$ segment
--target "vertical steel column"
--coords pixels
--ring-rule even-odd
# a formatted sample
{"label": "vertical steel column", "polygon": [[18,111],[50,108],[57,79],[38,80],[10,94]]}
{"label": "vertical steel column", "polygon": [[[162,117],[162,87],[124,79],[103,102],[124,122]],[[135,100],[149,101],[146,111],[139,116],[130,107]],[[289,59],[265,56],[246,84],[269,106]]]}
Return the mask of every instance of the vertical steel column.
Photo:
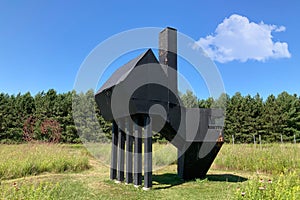
{"label": "vertical steel column", "polygon": [[116,122],[114,121],[113,120],[112,127],[112,138],[111,155],[111,159],[110,174],[110,178],[111,180],[116,179],[117,175],[117,158],[118,140],[118,127]]}
{"label": "vertical steel column", "polygon": [[117,177],[117,181],[120,182],[124,181],[124,164],[125,158],[124,160],[125,150],[125,134],[123,130],[124,130],[124,119],[120,119],[119,122],[118,134],[119,140],[118,157],[118,164]]}
{"label": "vertical steel column", "polygon": [[126,178],[125,182],[128,184],[133,182],[133,133],[132,122],[130,116],[125,119],[125,124],[126,142]]}
{"label": "vertical steel column", "polygon": [[134,184],[136,187],[141,185],[142,183],[142,129],[138,124],[139,120],[138,116],[136,119],[135,117],[134,130],[135,143],[134,146]]}
{"label": "vertical steel column", "polygon": [[144,130],[145,134],[144,145],[144,188],[142,189],[146,190],[150,189],[152,186],[152,125],[150,117],[149,116],[144,118]]}

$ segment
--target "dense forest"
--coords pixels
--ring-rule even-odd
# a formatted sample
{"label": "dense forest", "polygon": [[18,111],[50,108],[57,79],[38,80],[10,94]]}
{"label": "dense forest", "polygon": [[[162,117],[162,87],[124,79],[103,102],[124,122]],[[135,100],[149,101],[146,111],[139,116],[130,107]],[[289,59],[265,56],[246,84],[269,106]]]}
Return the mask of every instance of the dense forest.
{"label": "dense forest", "polygon": [[[81,142],[79,135],[86,141],[105,141],[109,140],[111,132],[110,123],[104,121],[95,103],[93,90],[85,93],[76,93],[75,91],[59,94],[55,90],[51,89],[46,92],[40,92],[34,96],[29,93],[13,95],[9,95],[4,93],[0,93],[0,143],[6,143],[38,141],[76,143]],[[248,95],[243,97],[239,92],[232,96],[224,94],[217,100],[210,98],[203,100],[198,100],[192,92],[188,91],[180,97],[184,105],[188,107],[199,107],[203,108],[216,107],[226,107],[226,111],[225,128],[224,133],[226,142],[230,142],[233,134],[236,143],[249,143],[253,142],[253,138],[260,135],[263,142],[278,142],[282,139],[286,142],[292,142],[295,134],[298,143],[300,139],[300,97],[283,92],[277,96],[272,95],[268,96],[264,101],[259,94],[254,96]],[[165,140],[160,135],[156,133],[153,139],[161,141]],[[77,105],[75,108],[74,103]]]}

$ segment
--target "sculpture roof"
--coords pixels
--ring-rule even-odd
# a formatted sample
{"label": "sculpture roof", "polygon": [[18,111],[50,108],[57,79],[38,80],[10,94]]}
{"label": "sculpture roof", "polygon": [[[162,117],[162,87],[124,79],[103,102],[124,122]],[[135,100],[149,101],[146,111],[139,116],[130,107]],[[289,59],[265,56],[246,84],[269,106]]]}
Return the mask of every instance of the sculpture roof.
{"label": "sculpture roof", "polygon": [[111,88],[125,80],[126,78],[135,67],[141,65],[141,64],[152,63],[159,63],[152,50],[150,49],[148,49],[148,50],[141,54],[124,65],[116,70],[111,76],[103,85],[98,91],[97,94],[98,94],[106,90]]}

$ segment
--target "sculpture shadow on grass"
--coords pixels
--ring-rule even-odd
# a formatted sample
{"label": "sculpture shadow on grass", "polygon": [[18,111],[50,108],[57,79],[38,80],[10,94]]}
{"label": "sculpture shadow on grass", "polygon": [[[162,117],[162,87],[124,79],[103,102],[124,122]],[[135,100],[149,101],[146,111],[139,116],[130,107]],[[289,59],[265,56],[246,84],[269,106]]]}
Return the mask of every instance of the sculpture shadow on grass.
{"label": "sculpture shadow on grass", "polygon": [[159,186],[154,188],[155,190],[171,188],[172,187],[184,183],[184,180],[180,179],[177,174],[167,173],[164,174],[159,174],[153,175],[152,179],[153,181],[153,185],[159,185]]}
{"label": "sculpture shadow on grass", "polygon": [[226,182],[235,182],[235,183],[239,182],[243,182],[249,180],[246,178],[241,176],[230,174],[208,174],[210,175],[206,175],[207,180],[209,181]]}
{"label": "sculpture shadow on grass", "polygon": [[[153,185],[159,185],[158,187],[154,187],[155,190],[171,188],[171,187],[179,185],[184,183],[185,181],[179,178],[177,174],[167,173],[163,174],[153,175]],[[235,183],[247,181],[248,179],[244,177],[236,175],[230,174],[210,174],[205,176],[207,177],[203,178],[206,179],[212,182],[230,182]]]}

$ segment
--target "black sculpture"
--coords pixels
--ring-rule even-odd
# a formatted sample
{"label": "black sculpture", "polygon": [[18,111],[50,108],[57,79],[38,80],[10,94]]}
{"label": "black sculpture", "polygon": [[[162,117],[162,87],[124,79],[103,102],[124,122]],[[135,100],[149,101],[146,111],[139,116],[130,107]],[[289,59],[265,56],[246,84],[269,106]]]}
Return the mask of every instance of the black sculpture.
{"label": "black sculpture", "polygon": [[[104,84],[100,89],[95,96],[96,101],[105,120],[112,121],[112,142],[110,178],[122,182],[125,178],[126,183],[134,183],[135,187],[142,185],[142,143],[144,138],[144,188],[148,189],[152,187],[152,130],[159,132],[173,144],[178,148],[178,175],[185,180],[197,178],[203,178],[206,174],[223,143],[223,125],[217,121],[223,119],[223,111],[216,109],[209,109],[187,108],[183,107],[178,96],[177,81],[177,30],[169,27],[160,32],[159,38],[159,62],[150,48],[147,51],[118,69]],[[125,162],[125,152],[126,154],[126,172],[124,168]]]}

